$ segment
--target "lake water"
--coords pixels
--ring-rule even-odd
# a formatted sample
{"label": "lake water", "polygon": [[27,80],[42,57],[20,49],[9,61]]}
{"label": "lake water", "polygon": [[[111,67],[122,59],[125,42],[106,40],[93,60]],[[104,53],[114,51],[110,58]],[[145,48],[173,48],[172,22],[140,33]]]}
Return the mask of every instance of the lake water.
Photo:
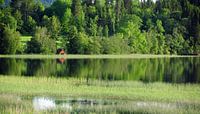
{"label": "lake water", "polygon": [[126,59],[63,59],[65,58],[57,59],[27,59],[5,58],[0,58],[0,75],[7,75],[5,76],[13,75],[31,77],[29,76],[34,76],[59,77],[57,78],[63,77],[67,78],[71,77],[78,78],[84,78],[90,80],[94,79],[97,80],[106,80],[110,81],[117,80],[124,80],[141,81],[145,83],[155,82],[178,83],[200,83],[200,57],[189,57],[187,58],[160,58]]}

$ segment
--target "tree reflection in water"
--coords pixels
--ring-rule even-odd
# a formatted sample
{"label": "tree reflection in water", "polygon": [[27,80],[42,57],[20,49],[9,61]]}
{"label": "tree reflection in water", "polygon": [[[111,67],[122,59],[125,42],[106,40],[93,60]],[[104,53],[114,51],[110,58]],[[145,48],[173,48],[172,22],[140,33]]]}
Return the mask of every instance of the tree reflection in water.
{"label": "tree reflection in water", "polygon": [[63,77],[67,77],[86,78],[88,85],[90,80],[92,81],[93,79],[98,80],[106,80],[110,81],[123,80],[142,81],[147,83],[152,82],[157,82],[180,83],[200,83],[200,58],[191,58],[165,58],[131,59],[66,59],[62,58],[58,59],[12,59],[0,58],[0,75],[7,75],[30,76],[48,76]]}

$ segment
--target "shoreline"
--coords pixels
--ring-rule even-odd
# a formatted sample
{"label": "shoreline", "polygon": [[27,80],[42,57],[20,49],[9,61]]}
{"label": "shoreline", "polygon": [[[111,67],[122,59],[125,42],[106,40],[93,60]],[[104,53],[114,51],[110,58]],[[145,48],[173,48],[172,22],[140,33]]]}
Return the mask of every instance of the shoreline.
{"label": "shoreline", "polygon": [[47,55],[31,54],[25,54],[23,55],[0,55],[0,58],[16,58],[33,59],[43,59],[41,58],[48,59],[55,59],[59,58],[70,59],[138,59],[155,58],[178,58],[195,57],[200,57],[199,55],[158,55],[142,54],[138,54],[116,55],[118,54],[114,55],[105,55],[107,54],[101,55],[82,55],[76,54],[78,55],[73,54],[57,55]]}

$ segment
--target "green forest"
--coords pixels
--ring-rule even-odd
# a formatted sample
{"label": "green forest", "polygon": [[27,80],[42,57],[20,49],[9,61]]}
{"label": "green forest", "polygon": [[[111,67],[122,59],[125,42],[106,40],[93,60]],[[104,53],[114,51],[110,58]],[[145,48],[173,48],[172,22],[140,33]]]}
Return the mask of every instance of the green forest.
{"label": "green forest", "polygon": [[195,54],[195,55],[200,53],[200,0],[159,0],[155,1],[151,0],[56,0],[52,3],[46,4],[39,0],[12,0],[8,1],[0,0],[0,54],[55,54],[57,49],[62,48],[69,54],[178,54],[182,55]]}

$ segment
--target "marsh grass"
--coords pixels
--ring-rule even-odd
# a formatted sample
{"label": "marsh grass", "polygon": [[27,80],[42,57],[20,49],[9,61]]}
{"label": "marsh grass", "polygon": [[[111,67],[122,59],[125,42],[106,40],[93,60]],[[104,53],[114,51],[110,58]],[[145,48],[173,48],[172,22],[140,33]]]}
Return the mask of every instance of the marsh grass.
{"label": "marsh grass", "polygon": [[[34,110],[31,102],[34,96],[49,96],[60,99],[68,97],[73,98],[88,98],[110,100],[122,100],[126,104],[116,105],[96,107],[87,107],[81,108],[77,110],[73,110],[74,112],[91,113],[118,113],[122,112],[131,113],[175,113],[179,114],[196,113],[200,112],[200,86],[197,84],[180,84],[158,83],[144,83],[137,81],[114,81],[90,80],[74,78],[66,78],[44,77],[33,77],[11,76],[0,76],[0,113],[17,113],[24,114],[31,113],[29,114],[36,113],[38,114],[43,113],[64,113],[68,110],[61,109],[49,110],[38,112]],[[153,102],[163,104],[170,104],[171,107],[162,108],[158,107],[160,104],[152,105]],[[173,106],[178,103],[181,104],[178,108]],[[142,102],[144,106],[137,105],[138,102]]]}
{"label": "marsh grass", "polygon": [[22,101],[21,98],[15,95],[1,94],[0,97],[0,113],[3,114],[20,114],[31,113],[33,112],[32,105],[29,101]]}
{"label": "marsh grass", "polygon": [[[33,109],[32,103],[31,100],[23,102],[18,100],[17,103],[15,100],[14,104],[12,101],[16,99],[10,99],[10,100],[6,99],[5,101],[7,100],[7,103],[3,105],[0,105],[1,111],[0,109],[0,113],[6,114],[10,113],[19,114],[28,114],[26,113],[33,114],[45,114],[54,113],[52,114],[61,113],[79,113],[84,114],[82,113],[92,114],[94,113],[105,114],[103,113],[108,114],[113,113],[111,114],[120,113],[129,113],[127,114],[134,113],[146,113],[150,114],[161,113],[167,114],[171,113],[182,114],[186,114],[190,113],[191,114],[195,114],[199,113],[200,109],[200,104],[195,104],[179,103],[181,104],[175,103],[153,102],[149,102],[131,101],[125,101],[117,103],[107,105],[85,106],[76,106],[69,110],[64,108],[55,108],[57,109],[38,111]],[[1,100],[3,99],[2,95],[0,95],[1,96],[0,99]],[[4,98],[6,98],[6,97],[5,95]],[[7,96],[9,98],[11,97]]]}
{"label": "marsh grass", "polygon": [[135,100],[144,101],[153,101],[174,102],[200,102],[200,86],[197,84],[180,84],[158,83],[145,83],[134,81],[110,81],[92,80],[88,82],[86,79],[66,78],[43,77],[29,77],[5,76],[0,76],[0,94],[16,94],[22,96],[33,96],[38,95],[66,97],[65,96],[71,97],[69,96],[78,97],[86,97],[110,99]]}

